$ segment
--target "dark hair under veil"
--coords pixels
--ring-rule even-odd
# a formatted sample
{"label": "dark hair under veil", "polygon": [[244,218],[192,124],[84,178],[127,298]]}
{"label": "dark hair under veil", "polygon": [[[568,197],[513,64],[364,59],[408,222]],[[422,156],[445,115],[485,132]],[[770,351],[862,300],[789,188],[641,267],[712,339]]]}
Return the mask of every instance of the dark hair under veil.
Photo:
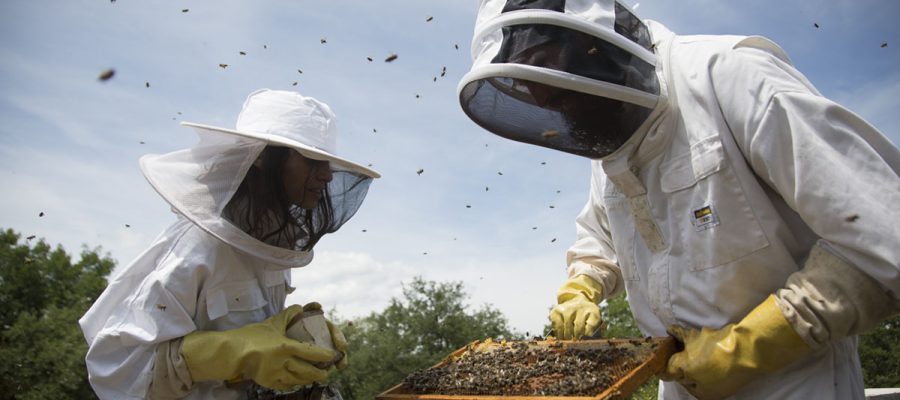
{"label": "dark hair under veil", "polygon": [[[260,155],[261,165],[251,167],[234,195],[225,208],[223,213],[228,219],[254,238],[266,243],[295,250],[310,251],[323,235],[337,230],[333,226],[335,221],[334,210],[328,186],[314,209],[307,210],[292,204],[288,198],[282,179],[285,164],[292,150],[286,147],[267,146]],[[312,178],[313,174],[308,174],[307,182]]]}

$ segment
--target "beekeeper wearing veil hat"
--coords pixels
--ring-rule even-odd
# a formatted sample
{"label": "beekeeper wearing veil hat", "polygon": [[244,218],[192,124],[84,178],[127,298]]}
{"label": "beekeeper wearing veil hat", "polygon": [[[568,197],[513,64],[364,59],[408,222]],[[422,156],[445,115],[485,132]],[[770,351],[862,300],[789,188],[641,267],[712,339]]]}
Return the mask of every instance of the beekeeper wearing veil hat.
{"label": "beekeeper wearing veil hat", "polygon": [[377,172],[338,156],[335,115],[326,104],[292,91],[258,90],[248,97],[233,129],[188,123],[200,136],[199,142],[191,148],[160,155],[146,155],[139,160],[142,172],[154,189],[170,204],[178,219],[116,277],[79,322],[89,344],[86,361],[92,386],[101,399],[159,398],[234,399],[247,396],[236,382],[249,380],[262,387],[280,390],[326,380],[329,371],[320,364],[339,359],[338,368],[346,366],[346,341],[335,324],[327,323],[335,350],[285,337],[286,324],[304,309],[297,305],[284,308],[286,295],[295,289],[290,284],[290,270],[311,263],[315,245],[323,235],[334,232],[356,212]]}
{"label": "beekeeper wearing veil hat", "polygon": [[599,302],[624,290],[642,334],[653,336],[675,335],[684,345],[661,374],[660,398],[835,399],[863,398],[863,385],[855,337],[900,310],[900,214],[895,206],[900,202],[900,153],[879,131],[851,112],[821,95],[775,43],[761,37],[725,36],[678,36],[657,22],[639,20],[628,6],[612,0],[483,0],[480,7],[472,45],[473,67],[460,81],[459,98],[464,112],[485,130],[510,139],[591,158],[592,177],[588,202],[576,220],[577,237],[567,254],[569,280],[559,289],[550,317],[556,335],[565,339],[591,336],[601,324]]}

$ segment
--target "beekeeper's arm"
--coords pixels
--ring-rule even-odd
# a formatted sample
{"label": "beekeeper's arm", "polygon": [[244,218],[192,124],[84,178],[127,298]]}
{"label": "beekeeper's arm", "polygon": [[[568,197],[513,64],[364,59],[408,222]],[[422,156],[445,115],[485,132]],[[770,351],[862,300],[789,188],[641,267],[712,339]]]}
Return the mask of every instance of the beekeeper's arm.
{"label": "beekeeper's arm", "polygon": [[623,291],[621,271],[617,264],[610,235],[607,226],[607,218],[602,202],[599,180],[602,170],[598,161],[592,161],[592,172],[591,187],[588,201],[576,219],[576,242],[567,252],[567,271],[569,278],[559,289],[557,293],[558,304],[551,310],[550,319],[557,338],[568,339],[591,335],[601,324],[599,304],[603,299]]}
{"label": "beekeeper's arm", "polygon": [[86,359],[91,384],[100,399],[180,398],[189,393],[196,381],[222,381],[241,378],[254,380],[267,387],[284,388],[291,385],[325,379],[328,372],[312,367],[309,362],[328,361],[334,357],[334,351],[286,339],[283,329],[295,309],[289,309],[265,321],[229,331],[217,332],[198,331],[191,317],[197,313],[197,300],[202,281],[208,274],[204,263],[187,263],[184,257],[175,255],[176,251],[165,256],[160,266],[146,277],[137,290],[106,323],[90,344]]}
{"label": "beekeeper's arm", "polygon": [[[776,300],[791,324],[807,344],[815,348],[830,341],[865,332],[898,310],[900,293],[900,211],[895,207],[900,201],[900,151],[877,130],[857,115],[820,95],[804,77],[786,62],[763,50],[753,47],[741,47],[734,51],[735,57],[724,64],[716,82],[730,86],[717,88],[725,114],[739,146],[757,175],[784,198],[787,203],[822,240],[811,251],[803,269],[790,277],[786,287],[776,293]],[[726,94],[739,92],[758,93],[756,102],[748,107],[736,96]],[[747,80],[733,78],[753,74],[760,78]]]}
{"label": "beekeeper's arm", "polygon": [[779,289],[740,322],[720,329],[687,330],[675,328],[674,334],[683,338],[687,349],[670,360],[667,373],[701,397],[725,397],[762,374],[774,372],[827,343],[867,331],[900,309],[900,245],[900,214],[895,206],[900,202],[900,181],[896,172],[900,166],[900,153],[886,138],[858,116],[820,95],[772,44],[761,42],[739,46],[718,61],[713,70],[713,85],[723,113],[744,156],[760,179],[773,188],[821,239],[810,251],[801,270],[791,275],[783,288]]}
{"label": "beekeeper's arm", "polygon": [[90,383],[100,399],[142,399],[148,397],[148,389],[152,381],[157,346],[174,338],[181,337],[196,328],[191,317],[196,307],[196,291],[173,291],[165,286],[168,278],[183,282],[191,282],[190,276],[172,276],[157,270],[146,277],[133,295],[128,297],[107,320],[103,326],[89,344],[86,360]]}
{"label": "beekeeper's arm", "polygon": [[317,381],[324,382],[327,378],[327,370],[315,367],[312,363],[332,361],[335,356],[334,351],[318,346],[313,343],[300,342],[286,337],[285,332],[289,323],[294,316],[303,312],[303,306],[293,305],[263,321],[224,331],[194,331],[180,338],[161,344],[157,349],[150,395],[150,399],[166,399],[182,397],[189,392],[194,382],[211,381],[239,382],[245,379],[251,380],[264,387],[280,390],[286,390],[297,385],[306,385]]}

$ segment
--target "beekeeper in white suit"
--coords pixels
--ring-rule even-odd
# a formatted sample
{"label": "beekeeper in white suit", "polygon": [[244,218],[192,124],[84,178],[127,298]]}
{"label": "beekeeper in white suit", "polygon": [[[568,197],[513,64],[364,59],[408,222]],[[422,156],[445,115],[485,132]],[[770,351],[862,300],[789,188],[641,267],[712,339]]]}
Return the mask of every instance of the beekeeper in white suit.
{"label": "beekeeper in white suit", "polygon": [[576,221],[577,240],[567,253],[569,280],[558,290],[558,303],[549,315],[555,331],[563,339],[590,335],[600,324],[599,302],[624,290],[642,334],[656,336],[673,335],[684,342],[684,350],[670,358],[659,393],[664,399],[702,398],[787,399],[862,399],[863,385],[855,337],[900,309],[900,211],[900,153],[884,136],[858,116],[820,95],[777,45],[762,37],[722,36],[677,36],[657,22],[639,20],[627,7],[611,0],[486,0],[481,3],[472,46],[473,66],[458,87],[462,108],[475,123],[500,136],[590,158],[593,171],[589,200]]}
{"label": "beekeeper in white suit", "polygon": [[[337,156],[335,116],[326,104],[294,92],[259,90],[248,97],[233,129],[184,122],[198,133],[201,139],[194,147],[166,154],[144,156],[140,162],[142,172],[154,189],[170,204],[178,219],[151,246],[118,274],[80,322],[89,346],[86,361],[92,386],[101,399],[173,398],[206,399],[244,399],[250,390],[234,383],[247,379],[265,388],[282,389],[326,380],[328,371],[313,365],[335,359],[336,351],[285,337],[287,321],[304,310],[299,306],[284,307],[286,295],[291,292],[290,269],[307,265],[313,260],[313,246],[325,234],[334,232],[356,212],[377,172]],[[346,353],[346,341],[337,326],[329,323],[335,349]],[[345,357],[337,367],[347,366]]]}

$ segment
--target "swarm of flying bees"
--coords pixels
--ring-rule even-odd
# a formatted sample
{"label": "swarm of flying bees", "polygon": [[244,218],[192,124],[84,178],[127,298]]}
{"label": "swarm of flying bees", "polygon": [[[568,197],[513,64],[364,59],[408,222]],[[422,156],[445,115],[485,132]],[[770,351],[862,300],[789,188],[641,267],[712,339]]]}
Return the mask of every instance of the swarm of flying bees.
{"label": "swarm of flying bees", "polygon": [[[113,78],[116,72],[112,67],[101,72],[97,78],[102,82],[108,81]],[[432,82],[437,82],[438,78],[444,78],[447,74],[447,65],[442,65],[439,73],[432,75]],[[398,54],[390,51],[387,56],[383,59],[385,63],[391,63],[395,61],[399,58]],[[248,56],[248,51],[243,49],[238,49],[238,55],[242,57]],[[225,70],[234,63],[219,63],[218,67]],[[328,44],[327,36],[322,36],[318,39],[321,45]],[[365,55],[366,61],[370,63],[374,62],[376,56]],[[430,15],[425,18],[425,22],[433,22],[435,17]],[[545,132],[544,137],[546,138],[555,136],[554,132]],[[424,168],[418,168],[416,172],[420,177],[424,172]],[[459,50],[459,43],[450,42],[455,50]],[[419,99],[423,98],[422,93],[414,93],[415,98]],[[464,204],[466,209],[473,209],[473,204]],[[295,68],[298,74],[304,74],[303,69]],[[144,86],[150,89],[150,82],[145,80]],[[483,186],[486,193],[490,191],[490,186]],[[293,81],[290,86],[298,86],[299,82]],[[262,48],[268,50],[268,44],[261,44]],[[190,10],[186,8],[180,11],[187,14]],[[125,228],[131,228],[131,224],[123,224]],[[503,172],[497,171],[497,175],[504,176]],[[165,305],[160,305],[160,309],[165,311]],[[372,128],[372,133],[377,133],[377,129]],[[39,216],[43,217],[45,213],[41,212]],[[551,242],[555,242],[557,238],[553,238]],[[428,255],[427,251],[421,254]],[[549,208],[555,208],[552,204]],[[365,228],[362,232],[368,232]],[[536,230],[537,226],[531,228]],[[34,238],[33,234],[29,239]],[[886,47],[886,43],[881,46]],[[144,140],[139,143],[144,144]],[[109,0],[115,2],[118,0]],[[596,51],[595,48],[590,51]],[[172,119],[177,120],[174,116]],[[485,143],[485,147],[489,146]]]}

